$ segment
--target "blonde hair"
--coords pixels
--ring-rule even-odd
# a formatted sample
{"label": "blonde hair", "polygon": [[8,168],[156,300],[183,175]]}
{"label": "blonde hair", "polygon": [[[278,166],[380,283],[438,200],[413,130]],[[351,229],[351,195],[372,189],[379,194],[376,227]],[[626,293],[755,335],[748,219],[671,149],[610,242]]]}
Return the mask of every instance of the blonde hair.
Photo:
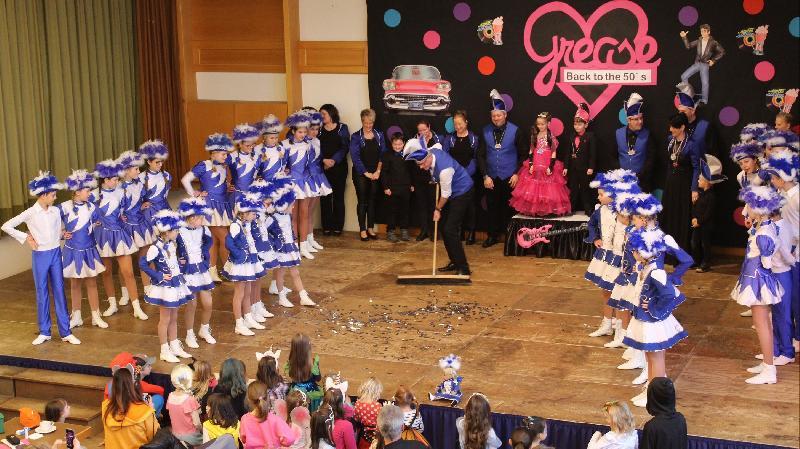
{"label": "blonde hair", "polygon": [[198,400],[206,395],[209,389],[210,382],[214,376],[209,362],[203,360],[194,362],[194,375],[193,380],[194,384],[194,395]]}
{"label": "blonde hair", "polygon": [[360,117],[363,122],[364,119],[368,119],[370,121],[374,122],[376,118],[376,114],[374,110],[373,109],[367,108],[368,109],[363,109],[360,113]]}
{"label": "blonde hair", "polygon": [[383,387],[380,381],[374,377],[369,377],[360,385],[359,390],[359,401],[366,402],[374,402],[381,398],[380,397],[383,391]]}
{"label": "blonde hair", "polygon": [[192,392],[194,373],[190,367],[184,364],[179,364],[173,368],[170,376],[173,386],[178,390],[185,393],[191,394]]}
{"label": "blonde hair", "polygon": [[626,402],[622,401],[611,401],[604,404],[604,412],[609,416],[611,430],[617,433],[626,433],[634,429],[634,419],[630,410]]}

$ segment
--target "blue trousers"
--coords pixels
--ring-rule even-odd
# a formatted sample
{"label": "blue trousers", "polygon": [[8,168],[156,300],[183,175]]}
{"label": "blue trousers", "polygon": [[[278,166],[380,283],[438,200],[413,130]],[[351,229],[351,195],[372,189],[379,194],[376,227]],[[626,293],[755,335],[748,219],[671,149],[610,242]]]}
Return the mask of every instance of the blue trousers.
{"label": "blue trousers", "polygon": [[710,67],[708,63],[696,62],[689,67],[682,73],[681,78],[682,82],[687,83],[691,76],[699,72],[701,80],[701,96],[703,101],[707,103],[710,89],[709,80],[709,69]]}
{"label": "blue trousers", "polygon": [[69,314],[67,306],[63,276],[62,254],[60,247],[46,251],[32,251],[32,268],[36,292],[37,312],[39,331],[41,335],[51,336],[50,298],[48,285],[52,291],[55,305],[56,317],[59,333],[62,338],[71,335],[69,324]]}
{"label": "blue trousers", "polygon": [[791,275],[792,279],[791,283],[792,287],[791,302],[791,312],[793,320],[793,339],[800,341],[800,263],[795,263],[791,270]]}
{"label": "blue trousers", "polygon": [[774,357],[783,355],[789,358],[795,358],[795,352],[792,344],[793,328],[791,309],[791,298],[793,294],[792,277],[791,271],[780,273],[774,273],[774,275],[784,290],[781,302],[772,306],[772,320],[774,339]]}

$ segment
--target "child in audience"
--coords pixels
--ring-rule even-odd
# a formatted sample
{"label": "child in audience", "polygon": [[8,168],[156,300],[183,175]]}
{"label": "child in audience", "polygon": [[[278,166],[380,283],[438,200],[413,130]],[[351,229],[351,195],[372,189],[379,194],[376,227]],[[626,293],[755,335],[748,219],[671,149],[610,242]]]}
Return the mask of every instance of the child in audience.
{"label": "child in audience", "polygon": [[464,416],[456,419],[456,426],[459,438],[459,444],[461,449],[498,449],[502,444],[491,426],[491,412],[490,405],[487,398],[481,393],[474,393],[469,399],[465,407]]}
{"label": "child in audience", "polygon": [[194,388],[193,394],[195,398],[201,405],[201,421],[208,419],[207,412],[207,403],[210,396],[217,385],[217,378],[215,377],[209,362],[202,360],[197,360],[192,365],[194,376],[193,382]]}
{"label": "child in audience", "polygon": [[509,443],[512,449],[531,449],[533,440],[530,431],[525,427],[517,427],[512,433]]}
{"label": "child in audience", "polygon": [[319,383],[321,379],[321,374],[319,364],[319,355],[312,355],[312,349],[310,340],[308,336],[303,334],[296,334],[292,339],[289,357],[284,367],[284,370],[290,382],[290,388],[297,389],[306,393],[309,405],[309,410],[313,412],[320,406],[324,392],[320,388]]}
{"label": "child in audience", "polygon": [[191,445],[198,445],[203,443],[203,436],[200,418],[200,405],[192,394],[192,388],[194,373],[187,365],[179,364],[172,369],[171,376],[171,382],[175,389],[168,397],[166,407],[169,412],[172,430],[175,437]]}
{"label": "child in audience", "polygon": [[57,398],[48,402],[45,406],[44,414],[45,416],[45,420],[51,421],[57,423],[64,423],[70,416],[70,406],[66,400],[61,398]]}
{"label": "child in audience", "polygon": [[676,396],[674,384],[668,377],[656,377],[649,384],[647,394],[648,398],[647,411],[653,418],[644,424],[639,444],[642,449],[659,449],[664,448],[668,449],[679,448],[688,448],[687,424],[684,416],[676,410]]}
{"label": "child in audience", "polygon": [[359,396],[354,407],[354,418],[356,422],[361,424],[363,430],[361,437],[357,443],[359,449],[368,449],[372,443],[376,436],[377,417],[381,407],[379,400],[383,390],[381,382],[374,377],[369,377],[363,382],[359,388]]}
{"label": "child in audience", "polygon": [[586,449],[637,449],[638,445],[638,435],[635,428],[635,422],[627,403],[616,401],[606,402],[603,408],[607,423],[611,430],[603,435],[600,431],[595,431]]}
{"label": "child in audience", "polygon": [[333,423],[334,421],[332,409],[327,405],[323,405],[315,412],[311,414],[311,420],[310,424],[311,430],[311,449],[335,449],[332,436],[333,432]]}
{"label": "child in audience", "polygon": [[237,413],[240,418],[248,412],[247,395],[247,383],[246,366],[240,359],[228,358],[223,363],[221,367],[218,384],[213,393],[222,393],[228,395],[231,399],[232,404]]}
{"label": "child in audience", "polygon": [[332,388],[340,390],[342,394],[344,414],[345,419],[352,420],[354,416],[354,409],[347,391],[349,387],[349,381],[343,379],[340,372],[333,373],[329,373],[325,378],[323,391],[326,392]]}
{"label": "child in audience", "polygon": [[296,436],[289,425],[283,420],[272,412],[272,403],[269,397],[267,386],[259,381],[254,381],[247,387],[247,399],[252,411],[243,416],[240,423],[240,438],[245,449],[257,449],[287,447],[291,446],[296,440]]}
{"label": "child in audience", "polygon": [[264,383],[267,387],[272,401],[285,400],[289,389],[289,385],[284,380],[280,374],[277,367],[277,360],[274,356],[266,355],[259,360],[256,376],[257,380]]}
{"label": "child in audience", "polygon": [[553,449],[552,447],[544,445],[543,441],[547,439],[548,435],[547,426],[547,421],[540,417],[534,416],[526,417],[524,424],[531,436],[531,449]]}
{"label": "child in audience", "polygon": [[[168,149],[161,140],[149,140],[139,145],[138,152],[143,155],[146,160],[147,169],[138,176],[143,185],[142,208],[144,212],[145,222],[149,221],[151,228],[155,225],[154,217],[160,210],[169,210],[170,206],[167,200],[172,183],[172,178],[171,174],[163,170],[163,165],[168,156]],[[141,273],[142,282],[146,289],[150,283],[146,273]],[[139,257],[145,256],[150,246],[139,247]]]}
{"label": "child in audience", "polygon": [[307,399],[305,393],[299,390],[292,390],[287,395],[285,401],[286,408],[283,416],[291,427],[296,437],[296,441],[288,448],[293,449],[308,449],[311,444],[310,421],[310,414],[307,407]]}
{"label": "child in audience", "polygon": [[186,224],[177,212],[168,209],[159,211],[153,218],[154,229],[158,235],[157,240],[149,248],[145,256],[141,257],[139,264],[141,271],[147,273],[153,282],[145,296],[145,301],[153,305],[159,306],[160,314],[158,328],[158,333],[161,346],[160,360],[176,364],[180,361],[177,357],[186,358],[191,358],[190,354],[184,351],[177,335],[177,313],[179,307],[193,300],[193,295],[186,283],[181,271],[177,253],[177,246],[175,241],[178,235],[178,230]]}
{"label": "child in audience", "polygon": [[[380,180],[384,193],[388,198],[389,207],[387,209],[387,240],[394,243],[400,240],[409,242],[408,224],[410,201],[410,194],[414,190],[411,180],[408,163],[404,160],[402,154],[405,143],[402,134],[396,133],[391,136],[391,151],[386,152],[381,156],[382,168]],[[397,226],[400,230],[399,240],[396,231]]]}
{"label": "child in audience", "polygon": [[404,413],[405,426],[408,428],[412,428],[422,432],[424,431],[424,423],[418,409],[418,403],[412,391],[406,387],[401,385],[396,391],[393,397],[393,401]]}
{"label": "child in audience", "polygon": [[323,404],[329,407],[332,411],[333,419],[332,440],[336,449],[357,449],[353,424],[345,415],[344,401],[344,397],[341,390],[337,388],[331,388],[325,392]]}
{"label": "child in audience", "polygon": [[692,235],[691,241],[693,257],[700,264],[696,270],[699,273],[705,273],[711,269],[711,252],[712,234],[714,227],[715,197],[713,185],[721,182],[728,178],[721,174],[722,168],[721,162],[712,155],[701,158],[701,173],[698,180],[699,197],[692,205],[691,217]]}
{"label": "child in audience", "polygon": [[233,407],[229,396],[223,394],[213,393],[208,398],[206,409],[206,413],[208,417],[203,423],[202,438],[204,443],[219,437],[225,434],[230,434],[237,442],[239,439],[239,417]]}

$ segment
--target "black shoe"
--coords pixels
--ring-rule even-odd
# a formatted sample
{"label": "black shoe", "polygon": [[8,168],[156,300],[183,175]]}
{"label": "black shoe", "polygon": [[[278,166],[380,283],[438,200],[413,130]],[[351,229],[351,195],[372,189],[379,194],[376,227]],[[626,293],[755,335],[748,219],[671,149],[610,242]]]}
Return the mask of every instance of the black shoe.
{"label": "black shoe", "polygon": [[368,239],[377,240],[378,238],[377,234],[372,233],[368,232],[367,231]]}
{"label": "black shoe", "polygon": [[466,245],[474,245],[476,242],[476,237],[474,229],[473,231],[470,231],[466,240]]}
{"label": "black shoe", "polygon": [[467,267],[460,267],[455,270],[455,274],[459,275],[463,275],[470,276],[471,274],[471,272],[469,268]]}
{"label": "black shoe", "polygon": [[700,266],[694,270],[698,273],[705,273],[711,271],[711,267],[709,266]]}
{"label": "black shoe", "polygon": [[332,231],[328,230],[323,230],[323,235],[326,236],[330,236],[332,233]]}
{"label": "black shoe", "polygon": [[447,265],[445,266],[437,269],[438,272],[445,272],[456,271],[457,269],[456,265],[455,265],[451,262]]}
{"label": "black shoe", "polygon": [[360,234],[360,239],[362,242],[366,242],[370,240],[369,238],[369,234],[363,231],[361,231],[368,235],[364,236],[361,236]]}
{"label": "black shoe", "polygon": [[342,235],[342,231],[340,230],[334,230],[336,231],[332,231],[332,234],[337,237],[341,236]]}
{"label": "black shoe", "polygon": [[499,242],[497,238],[493,236],[490,236],[483,242],[482,247],[484,248],[488,248],[498,243]]}
{"label": "black shoe", "polygon": [[430,237],[427,231],[423,231],[416,237],[416,241],[419,242],[423,241],[428,238]]}

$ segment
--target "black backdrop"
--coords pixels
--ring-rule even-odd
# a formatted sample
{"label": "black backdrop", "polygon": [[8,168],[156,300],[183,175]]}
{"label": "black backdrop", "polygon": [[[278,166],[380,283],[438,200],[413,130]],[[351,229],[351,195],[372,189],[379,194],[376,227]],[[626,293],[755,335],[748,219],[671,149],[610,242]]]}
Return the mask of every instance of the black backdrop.
{"label": "black backdrop", "polygon": [[[800,3],[794,0],[768,0],[758,14],[749,14],[744,7],[760,3],[754,0],[638,1],[649,21],[647,34],[656,40],[658,50],[653,60],[661,59],[657,72],[657,85],[623,85],[602,111],[595,111],[591,128],[598,137],[602,169],[612,167],[615,149],[614,132],[621,125],[618,114],[624,100],[635,90],[645,98],[645,124],[656,137],[660,151],[665,147],[667,118],[676,112],[673,105],[674,86],[680,79],[680,75],[693,61],[694,51],[686,50],[679,36],[680,30],[688,30],[690,41],[699,37],[699,24],[710,23],[712,34],[726,50],[724,58],[712,70],[709,104],[699,110],[699,115],[711,122],[716,145],[707,151],[720,157],[730,180],[718,186],[718,228],[716,244],[724,246],[740,246],[745,239],[744,230],[733,223],[732,214],[737,205],[735,176],[738,170],[728,157],[728,151],[744,124],[757,121],[773,122],[776,111],[767,107],[765,100],[768,89],[793,88],[798,86],[798,38],[790,34],[789,23],[800,12]],[[547,1],[515,0],[492,1],[472,0],[466,2],[435,0],[368,0],[369,88],[371,107],[378,112],[378,126],[383,129],[399,125],[408,136],[418,116],[385,111],[382,80],[390,78],[393,67],[404,64],[435,65],[452,85],[450,112],[463,108],[469,113],[471,130],[477,131],[489,121],[489,91],[494,88],[513,97],[513,106],[508,120],[528,129],[539,111],[548,111],[564,123],[563,143],[571,130],[571,121],[576,108],[571,100],[555,86],[549,96],[539,96],[533,90],[533,79],[543,66],[530,58],[523,44],[523,31],[529,16]],[[571,18],[561,13],[553,13],[535,22],[530,41],[539,54],[547,54],[552,47],[551,37],[556,35],[577,41],[584,34]],[[615,37],[620,41],[635,34],[636,20],[632,14],[617,10],[608,13],[593,26],[592,41],[604,36]],[[770,27],[762,56],[755,55],[748,47],[741,48],[740,30],[766,24]],[[482,21],[503,16],[502,46],[483,43],[477,37],[477,27]],[[590,0],[574,0],[567,3],[586,19],[603,3]],[[765,83],[754,77],[754,66],[761,61],[770,61],[775,67],[774,77]],[[732,106],[740,112],[737,123],[727,127],[719,121],[720,110]],[[687,5],[696,9],[698,17],[694,26],[684,26],[679,20],[679,11]],[[478,60],[486,55],[494,59],[496,67],[492,74],[484,75],[478,72]],[[423,36],[430,30],[436,31],[441,39],[437,48],[429,49],[423,42]],[[449,114],[429,115],[436,132],[445,133],[445,122]],[[465,2],[469,6],[469,18],[464,21],[456,20],[453,6]],[[579,86],[589,103],[606,86]],[[388,9],[399,13],[400,23],[392,27],[384,20]],[[695,74],[690,80],[699,94],[700,78]],[[626,62],[628,57],[616,55],[615,62]]]}

